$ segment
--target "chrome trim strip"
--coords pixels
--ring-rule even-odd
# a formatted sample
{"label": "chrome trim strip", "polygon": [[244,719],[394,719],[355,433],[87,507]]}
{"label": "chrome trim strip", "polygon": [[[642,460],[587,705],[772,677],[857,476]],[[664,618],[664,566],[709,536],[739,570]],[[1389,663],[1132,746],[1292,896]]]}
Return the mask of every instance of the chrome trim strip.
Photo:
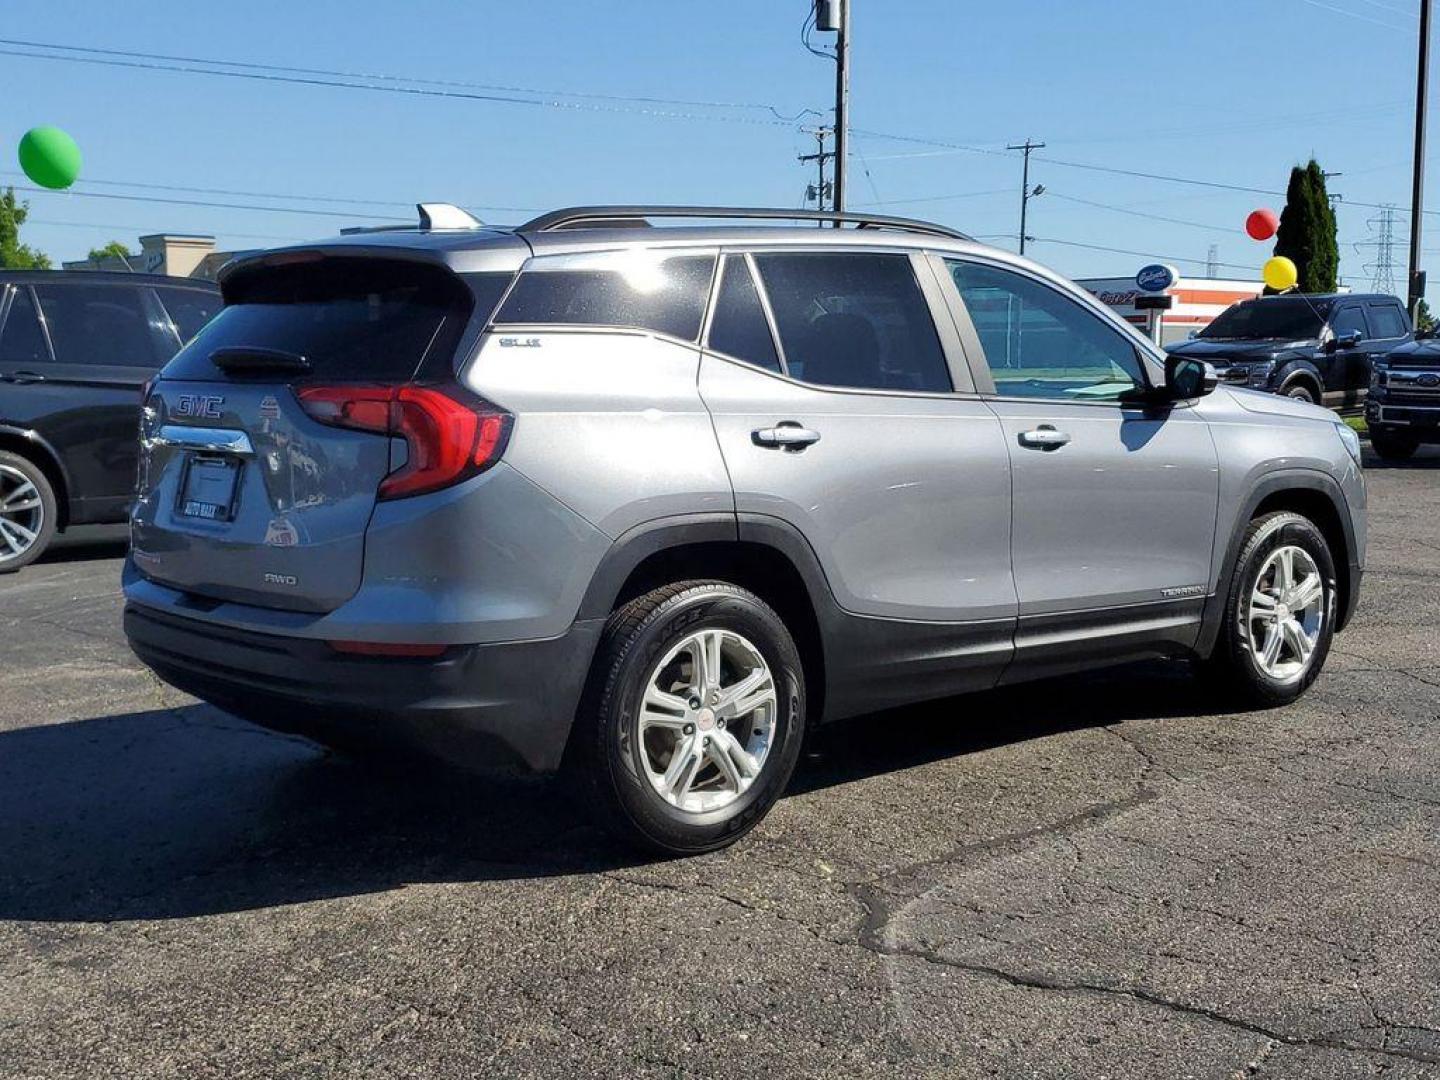
{"label": "chrome trim strip", "polygon": [[194,427],[169,424],[161,427],[158,433],[149,440],[153,445],[164,445],[200,451],[250,456],[255,453],[248,434],[242,430]]}

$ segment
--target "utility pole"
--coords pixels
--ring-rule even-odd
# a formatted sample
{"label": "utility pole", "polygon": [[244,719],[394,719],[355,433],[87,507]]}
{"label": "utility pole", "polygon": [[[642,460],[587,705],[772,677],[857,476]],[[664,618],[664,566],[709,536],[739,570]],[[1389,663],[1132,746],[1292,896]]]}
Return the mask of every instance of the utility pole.
{"label": "utility pole", "polygon": [[1217,279],[1219,276],[1219,261],[1218,257],[1219,253],[1218,244],[1212,242],[1207,250],[1206,269],[1206,276],[1210,279]]}
{"label": "utility pole", "polygon": [[833,187],[825,178],[826,163],[836,157],[835,153],[826,151],[825,142],[831,133],[829,129],[820,126],[814,133],[817,140],[817,152],[812,154],[799,155],[798,160],[802,163],[816,162],[817,168],[817,183],[807,186],[806,200],[816,200],[817,209],[822,211],[826,209],[826,200],[833,195]]}
{"label": "utility pole", "polygon": [[1022,198],[1020,222],[1019,254],[1024,255],[1027,238],[1026,229],[1028,200],[1043,193],[1044,185],[1037,185],[1032,192],[1029,183],[1028,175],[1030,157],[1032,150],[1046,147],[1045,143],[1034,143],[1028,137],[1023,144],[1010,144],[1006,149],[1023,151],[1022,184]]}
{"label": "utility pole", "polygon": [[838,211],[844,211],[847,186],[850,15],[851,0],[815,0],[816,30],[837,33],[835,55],[836,67],[835,118],[834,130],[835,140],[832,208]]}
{"label": "utility pole", "polygon": [[1417,321],[1419,306],[1425,294],[1425,275],[1420,266],[1423,211],[1424,155],[1425,149],[1431,0],[1421,0],[1418,49],[1413,171],[1408,274],[1408,308],[1412,324]]}

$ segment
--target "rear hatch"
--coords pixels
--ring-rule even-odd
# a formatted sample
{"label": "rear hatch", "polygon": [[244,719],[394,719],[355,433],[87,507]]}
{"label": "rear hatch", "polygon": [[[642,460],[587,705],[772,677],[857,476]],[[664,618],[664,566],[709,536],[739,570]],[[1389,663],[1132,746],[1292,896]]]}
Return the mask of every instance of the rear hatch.
{"label": "rear hatch", "polygon": [[356,593],[362,577],[366,528],[378,498],[405,498],[456,482],[484,467],[508,430],[508,416],[453,387],[454,354],[483,290],[498,294],[504,277],[475,289],[443,266],[380,258],[305,253],[271,256],[226,277],[224,309],[162,370],[143,411],[140,477],[132,528],[134,564],[146,577],[194,595],[298,611],[328,612]]}

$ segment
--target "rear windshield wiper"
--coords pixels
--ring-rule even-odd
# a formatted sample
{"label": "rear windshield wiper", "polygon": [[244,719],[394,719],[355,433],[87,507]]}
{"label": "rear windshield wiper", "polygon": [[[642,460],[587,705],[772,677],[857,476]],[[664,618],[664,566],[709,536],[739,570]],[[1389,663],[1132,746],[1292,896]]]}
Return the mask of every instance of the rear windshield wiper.
{"label": "rear windshield wiper", "polygon": [[216,349],[211,353],[210,360],[218,368],[228,374],[304,374],[311,370],[311,362],[304,356],[278,349],[244,346],[230,346]]}

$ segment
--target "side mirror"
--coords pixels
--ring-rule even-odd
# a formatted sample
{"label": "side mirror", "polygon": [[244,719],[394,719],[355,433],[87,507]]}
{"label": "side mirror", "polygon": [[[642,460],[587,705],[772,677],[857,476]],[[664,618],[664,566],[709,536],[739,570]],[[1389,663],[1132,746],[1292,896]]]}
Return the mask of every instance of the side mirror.
{"label": "side mirror", "polygon": [[1166,389],[1171,399],[1182,400],[1197,398],[1212,393],[1218,384],[1218,377],[1213,367],[1208,363],[1195,358],[1177,355],[1167,356],[1165,365]]}
{"label": "side mirror", "polygon": [[1360,330],[1353,330],[1344,335],[1332,337],[1328,343],[1328,351],[1352,349],[1358,346],[1363,338]]}

